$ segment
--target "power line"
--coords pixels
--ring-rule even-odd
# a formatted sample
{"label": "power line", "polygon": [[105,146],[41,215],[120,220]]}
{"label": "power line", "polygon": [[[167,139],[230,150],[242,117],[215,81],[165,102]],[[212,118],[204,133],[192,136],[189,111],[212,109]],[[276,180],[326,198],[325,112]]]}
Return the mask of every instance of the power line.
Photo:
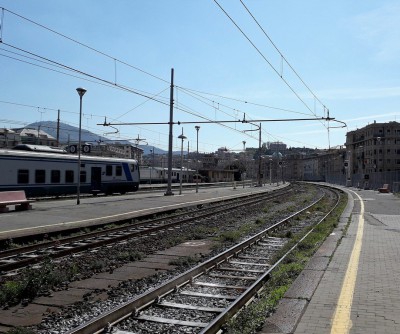
{"label": "power line", "polygon": [[270,37],[263,28],[242,0],[240,0],[240,1],[246,10],[253,19],[258,26],[274,47],[281,57],[290,68],[293,72],[308,90],[313,96],[324,108],[324,109],[328,109],[326,107],[320,100],[313,92],[291,65],[287,60],[282,53],[275,44]]}
{"label": "power line", "polygon": [[[166,83],[170,83],[168,81],[150,73],[130,64],[116,58],[112,56],[94,48],[88,45],[78,41],[70,37],[56,31],[46,26],[36,22],[21,15],[0,6],[4,14],[4,10],[5,11],[22,19],[44,29],[52,33],[62,37],[70,41],[86,48],[94,52],[113,60],[114,62],[118,62],[140,72]],[[1,43],[1,37],[0,40]]]}
{"label": "power line", "polygon": [[[248,36],[239,26],[233,19],[224,9],[218,2],[219,1],[215,0],[214,1],[217,5],[229,19],[254,48],[267,63],[273,70],[282,80],[287,86],[311,113],[316,116],[314,112],[312,110],[308,105],[300,96],[289,83],[286,79],[284,79],[282,75],[281,76],[279,72],[265,56],[260,50]],[[323,125],[326,127],[324,124]]]}
{"label": "power line", "polygon": [[[66,65],[60,63],[49,59],[47,58],[28,51],[23,49],[4,42],[3,43],[3,44],[9,47],[36,57],[40,59],[44,60],[49,63],[58,67],[60,66],[66,70],[83,75],[107,84],[111,86],[115,86],[121,89],[134,94],[153,100],[162,104],[168,105],[170,104],[154,99],[149,96],[127,87],[128,86],[122,86],[118,84],[110,82],[110,81],[82,71]],[[40,67],[42,66],[36,65]]]}

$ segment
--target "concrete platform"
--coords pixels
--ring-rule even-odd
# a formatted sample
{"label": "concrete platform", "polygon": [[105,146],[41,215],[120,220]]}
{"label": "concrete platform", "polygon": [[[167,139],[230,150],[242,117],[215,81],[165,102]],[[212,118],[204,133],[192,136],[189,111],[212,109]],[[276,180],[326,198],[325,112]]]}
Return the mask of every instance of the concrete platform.
{"label": "concrete platform", "polygon": [[[351,200],[337,228],[316,253],[313,259],[287,292],[281,301],[275,314],[268,318],[260,334],[285,333],[308,334],[341,333],[361,334],[400,333],[400,199],[392,194],[384,194],[369,190],[346,189],[350,195]],[[343,235],[343,229],[350,216],[351,222],[347,233]]]}
{"label": "concrete platform", "polygon": [[146,193],[136,193],[120,196],[96,197],[86,197],[81,199],[80,205],[76,205],[76,199],[40,201],[33,202],[33,210],[3,213],[0,214],[0,240],[30,235],[37,233],[47,233],[72,228],[91,226],[102,223],[111,223],[117,220],[130,219],[146,215],[185,207],[210,203],[217,201],[255,193],[270,191],[290,185],[287,183],[279,186],[269,185],[261,187],[238,187],[228,186],[217,188],[200,188],[197,194],[194,189],[184,189],[181,196],[175,189],[175,196],[164,196],[165,189],[156,192]]}

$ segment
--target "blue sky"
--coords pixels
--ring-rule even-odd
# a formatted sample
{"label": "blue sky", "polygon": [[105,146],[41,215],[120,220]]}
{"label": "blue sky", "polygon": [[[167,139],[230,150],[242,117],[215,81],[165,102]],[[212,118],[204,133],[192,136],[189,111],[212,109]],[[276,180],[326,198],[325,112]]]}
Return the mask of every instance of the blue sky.
{"label": "blue sky", "polygon": [[[247,119],[287,119],[325,117],[329,108],[329,116],[348,124],[346,128],[333,128],[340,123],[318,121],[262,122],[262,142],[281,141],[292,147],[326,148],[344,144],[346,132],[376,122],[399,121],[400,69],[398,60],[400,55],[400,3],[396,1],[337,1],[295,0],[271,1],[242,0],[279,50],[275,49],[239,0],[217,0],[220,5],[251,40],[255,47],[245,38],[213,0],[82,1],[26,0],[0,0],[3,8],[0,51],[0,126],[15,127],[41,120],[57,120],[57,109],[61,109],[61,121],[75,126],[79,125],[79,98],[75,90],[79,86],[88,89],[83,101],[82,127],[102,135],[116,130],[97,125],[104,122],[128,123],[169,122],[169,84],[171,67],[175,72],[175,104],[174,121],[227,121]],[[223,146],[233,150],[242,150],[244,140],[247,147],[258,147],[258,133],[242,131],[258,129],[250,124],[228,123],[224,125],[199,123],[199,152],[212,152]],[[131,125],[115,126],[119,132],[106,135],[114,139],[144,138],[148,144],[164,149],[168,148],[168,125]],[[34,60],[37,55],[103,80],[94,79]],[[190,150],[196,150],[196,124],[184,124],[183,130],[189,141]],[[10,11],[81,43],[77,43],[18,17]],[[180,148],[180,141],[176,139],[182,130],[177,124],[174,128],[174,149]],[[282,54],[307,86],[305,86],[282,59]]]}

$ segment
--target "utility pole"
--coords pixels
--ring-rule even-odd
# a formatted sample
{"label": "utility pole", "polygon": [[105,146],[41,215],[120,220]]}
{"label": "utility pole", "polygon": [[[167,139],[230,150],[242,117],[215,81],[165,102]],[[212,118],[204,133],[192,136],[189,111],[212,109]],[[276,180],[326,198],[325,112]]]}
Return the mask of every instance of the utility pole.
{"label": "utility pole", "polygon": [[196,166],[195,164],[196,170],[196,193],[198,193],[198,178],[199,176],[198,161],[199,163],[198,158],[198,135],[200,127],[201,126],[195,126],[195,127],[197,134],[197,139],[196,143],[197,141],[196,150]]}
{"label": "utility pole", "polygon": [[170,111],[169,132],[169,141],[168,162],[168,181],[167,190],[165,194],[163,195],[168,196],[173,195],[173,193],[171,189],[172,187],[172,157],[173,135],[173,102],[174,104],[173,96],[174,98],[173,94],[174,82],[173,84],[174,76],[174,70],[172,67],[171,71],[171,75],[170,96]]}
{"label": "utility pole", "polygon": [[259,123],[259,151],[258,168],[258,186],[262,186],[261,173],[261,123]]}
{"label": "utility pole", "polygon": [[60,110],[58,109],[57,127],[57,133],[56,137],[57,135],[56,141],[57,139],[57,146],[59,146],[59,140],[60,124]]}

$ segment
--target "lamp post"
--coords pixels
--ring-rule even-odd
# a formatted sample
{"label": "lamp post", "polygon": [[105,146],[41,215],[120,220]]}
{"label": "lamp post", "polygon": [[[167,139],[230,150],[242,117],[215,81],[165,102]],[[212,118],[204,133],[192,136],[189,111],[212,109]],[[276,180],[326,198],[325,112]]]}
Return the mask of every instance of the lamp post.
{"label": "lamp post", "polygon": [[[152,166],[149,167],[150,171],[150,185],[151,187],[152,177]],[[150,153],[152,154],[152,149],[150,149]]]}
{"label": "lamp post", "polygon": [[180,139],[181,139],[181,165],[180,182],[180,189],[179,193],[181,196],[182,192],[182,184],[183,162],[183,145],[184,139],[188,138],[184,136],[183,133],[183,127],[182,129],[182,134],[177,137]]}
{"label": "lamp post", "polygon": [[198,193],[198,176],[199,178],[198,164],[199,160],[198,159],[198,137],[200,126],[195,126],[195,128],[197,132],[197,138],[196,155],[196,193]]}
{"label": "lamp post", "polygon": [[82,109],[82,100],[83,96],[86,92],[86,89],[82,88],[78,88],[76,89],[79,95],[80,99],[80,111],[79,126],[79,130],[78,149],[78,154],[77,183],[77,205],[81,204],[80,203],[80,186],[81,158],[81,129]]}
{"label": "lamp post", "polygon": [[245,171],[246,172],[242,173],[243,181],[242,179],[243,183],[243,188],[245,188],[245,181],[247,174],[247,166],[246,151],[245,147],[246,143],[246,141],[242,141],[243,145],[244,159],[244,165]]}

